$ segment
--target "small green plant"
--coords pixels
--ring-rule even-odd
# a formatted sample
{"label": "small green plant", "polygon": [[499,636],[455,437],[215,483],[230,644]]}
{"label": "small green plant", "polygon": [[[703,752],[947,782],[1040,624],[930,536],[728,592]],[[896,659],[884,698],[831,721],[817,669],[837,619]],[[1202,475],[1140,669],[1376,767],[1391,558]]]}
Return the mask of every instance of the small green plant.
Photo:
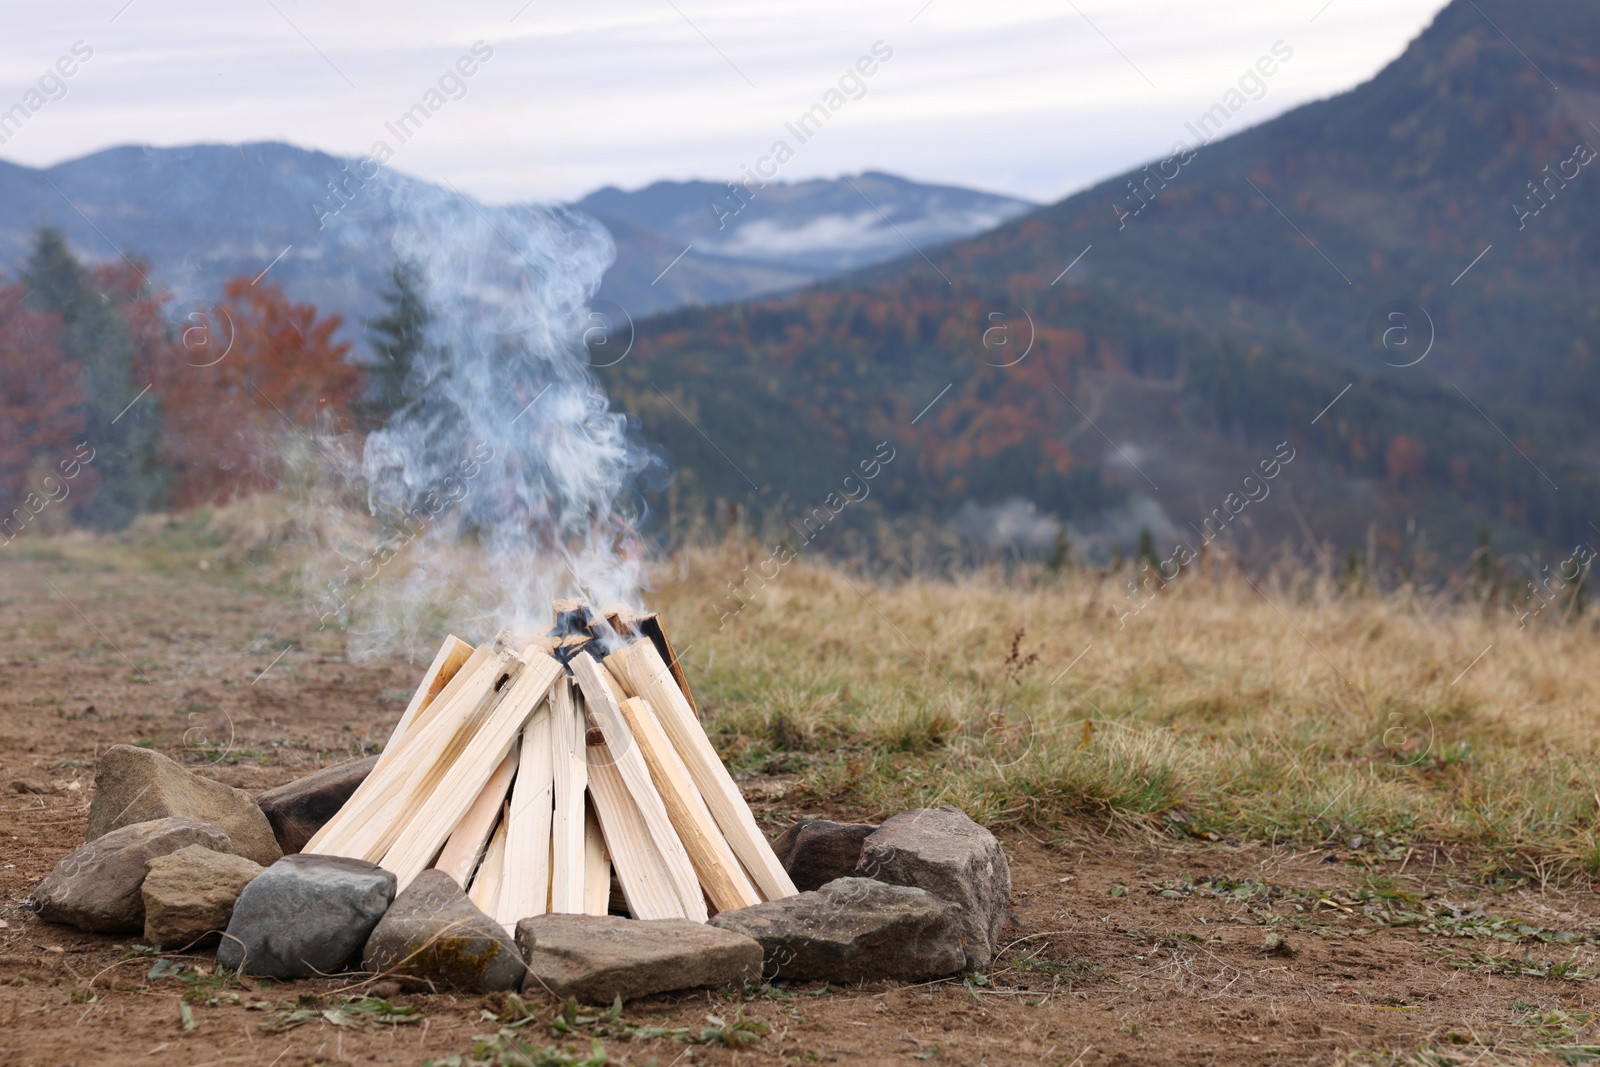
{"label": "small green plant", "polygon": [[[213,970],[160,957],[156,959],[146,977],[147,981],[155,982],[170,979],[178,980],[186,987],[181,999],[186,1003],[202,1002],[214,1007],[224,1003],[238,1003],[241,999],[236,991],[244,986],[238,972],[219,966]],[[156,950],[148,949],[144,946],[136,946],[124,959],[134,959],[155,954]]]}
{"label": "small green plant", "polygon": [[612,1062],[601,1038],[629,1041],[672,1039],[691,1044],[718,1045],[735,1050],[759,1043],[768,1031],[767,1023],[744,1019],[740,1012],[731,1020],[719,1015],[706,1015],[704,1026],[666,1027],[639,1024],[623,1018],[620,996],[606,1011],[586,1009],[570,998],[549,1020],[551,1035],[558,1038],[590,1036],[589,1054],[570,1053],[554,1046],[536,1047],[522,1036],[544,1018],[543,1013],[516,994],[509,994],[502,1012],[483,1011],[483,1020],[500,1024],[496,1033],[476,1036],[471,1052],[428,1061],[424,1067],[601,1067]]}
{"label": "small green plant", "polygon": [[[621,1018],[622,1004],[620,997],[603,1013],[584,1012],[574,1000],[569,999],[552,1020],[552,1033],[556,1036],[569,1036],[584,1031],[628,1041],[670,1038],[693,1044],[714,1044],[732,1048],[739,1048],[756,1043],[769,1031],[766,1023],[744,1019],[741,1011],[732,1021],[717,1015],[707,1015],[705,1027],[664,1027],[636,1024]],[[519,1012],[526,1018],[529,1009],[516,997],[511,1012]]]}
{"label": "small green plant", "polygon": [[425,1016],[415,1007],[398,1005],[377,997],[359,997],[337,998],[330,1007],[323,1008],[314,995],[302,995],[296,1002],[283,1002],[280,1010],[258,1025],[261,1030],[270,1033],[284,1033],[314,1021],[371,1031],[386,1026],[403,1025],[421,1022]]}
{"label": "small green plant", "polygon": [[1089,979],[1098,976],[1103,968],[1102,964],[1093,961],[1080,959],[1068,960],[1056,960],[1022,957],[1010,961],[1009,966],[1017,970],[1040,973],[1049,976],[1056,985],[1066,981]]}
{"label": "small green plant", "polygon": [[605,1067],[612,1063],[601,1041],[592,1042],[589,1055],[572,1054],[555,1047],[538,1048],[518,1039],[518,1031],[506,1028],[496,1034],[474,1038],[473,1051],[424,1061],[423,1067]]}
{"label": "small green plant", "polygon": [[1452,958],[1445,961],[1450,968],[1482,974],[1520,976],[1568,981],[1587,981],[1595,978],[1595,972],[1586,970],[1574,959],[1550,962],[1536,960],[1526,954],[1520,958],[1508,956],[1494,956],[1483,954],[1474,954],[1469,958]]}

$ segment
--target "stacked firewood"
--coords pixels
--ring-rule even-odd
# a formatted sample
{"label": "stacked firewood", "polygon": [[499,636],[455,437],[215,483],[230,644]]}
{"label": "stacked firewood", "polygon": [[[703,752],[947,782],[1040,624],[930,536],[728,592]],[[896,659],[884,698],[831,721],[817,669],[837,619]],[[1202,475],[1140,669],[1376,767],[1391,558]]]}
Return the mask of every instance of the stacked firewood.
{"label": "stacked firewood", "polygon": [[447,637],[367,779],[305,848],[305,852],[365,859],[394,873],[402,890],[426,868],[439,868],[454,877],[480,909],[508,927],[525,918],[547,913],[607,914],[615,885],[627,913],[638,919],[688,918],[704,922],[710,915],[792,895],[797,891],[702,729],[693,699],[659,619],[562,600],[554,606],[555,624],[549,634],[520,638],[507,633],[480,647]]}

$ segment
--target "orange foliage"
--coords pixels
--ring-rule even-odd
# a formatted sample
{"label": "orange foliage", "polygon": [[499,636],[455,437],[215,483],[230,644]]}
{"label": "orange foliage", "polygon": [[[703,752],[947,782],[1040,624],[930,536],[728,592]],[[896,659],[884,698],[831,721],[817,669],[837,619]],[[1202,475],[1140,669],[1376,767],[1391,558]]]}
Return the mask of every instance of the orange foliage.
{"label": "orange foliage", "polygon": [[79,366],[67,360],[60,343],[62,325],[56,315],[24,307],[25,287],[13,285],[0,288],[0,493],[0,512],[9,512],[27,492],[39,488],[29,484],[30,471],[38,459],[58,460],[70,453],[84,424]]}
{"label": "orange foliage", "polygon": [[274,442],[285,433],[304,433],[343,425],[362,388],[362,372],[344,359],[351,346],[333,339],[343,320],[336,314],[319,319],[314,305],[292,303],[279,286],[254,286],[246,278],[228,282],[225,299],[210,312],[191,315],[170,343],[160,344],[153,376],[165,406],[164,457],[177,471],[172,503],[182,506],[224,501],[240,493],[275,486],[280,466]]}
{"label": "orange foliage", "polygon": [[1425,461],[1425,451],[1422,444],[1404,434],[1398,434],[1391,440],[1386,453],[1386,469],[1390,482],[1398,486],[1417,478],[1423,473]]}

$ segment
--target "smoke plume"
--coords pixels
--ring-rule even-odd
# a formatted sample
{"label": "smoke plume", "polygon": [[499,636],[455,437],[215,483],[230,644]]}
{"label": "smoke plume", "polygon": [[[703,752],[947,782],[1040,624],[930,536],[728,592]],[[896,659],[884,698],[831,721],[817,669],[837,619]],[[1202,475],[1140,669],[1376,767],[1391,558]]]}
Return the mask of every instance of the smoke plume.
{"label": "smoke plume", "polygon": [[396,259],[417,267],[431,315],[426,348],[406,383],[407,406],[368,438],[347,483],[360,488],[376,534],[330,538],[338,574],[318,581],[325,603],[351,631],[351,654],[420,649],[443,627],[476,641],[504,628],[523,633],[548,630],[552,597],[580,595],[599,606],[637,602],[642,578],[642,546],[635,531],[644,511],[635,485],[657,461],[631,436],[625,415],[614,411],[591,370],[584,342],[585,312],[615,254],[610,237],[598,223],[575,212],[538,206],[489,207],[407,179],[385,175],[362,190],[364,200],[339,223],[371,226],[375,211],[388,226]]}

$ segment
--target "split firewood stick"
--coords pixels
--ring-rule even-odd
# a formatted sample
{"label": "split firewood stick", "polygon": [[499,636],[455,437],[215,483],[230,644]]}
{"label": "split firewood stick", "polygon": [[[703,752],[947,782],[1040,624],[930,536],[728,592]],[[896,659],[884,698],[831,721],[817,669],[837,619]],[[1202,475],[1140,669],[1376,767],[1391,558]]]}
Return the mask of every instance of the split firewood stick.
{"label": "split firewood stick", "polygon": [[638,698],[627,698],[619,706],[666,806],[669,816],[699,876],[699,881],[717,911],[735,910],[761,903],[761,897],[744,872],[673,747],[668,740],[649,704]]}
{"label": "split firewood stick", "polygon": [[415,747],[402,753],[391,770],[393,781],[380,808],[353,835],[345,853],[379,864],[408,828],[442,778],[468,746],[512,682],[526,665],[519,657],[510,656],[506,670],[500,671],[493,659],[484,666],[488,669],[459,693],[454,703],[416,734]]}
{"label": "split firewood stick", "polygon": [[587,774],[584,722],[573,693],[571,680],[561,679],[552,690],[551,722],[554,811],[551,834],[551,882],[550,911],[559,914],[579,914],[583,912],[585,866],[584,815]]}
{"label": "split firewood stick", "polygon": [[[517,781],[512,796],[507,844],[506,877],[497,912],[490,912],[501,923],[511,925],[524,918],[545,914],[548,909],[548,889],[550,881],[550,842],[553,796],[550,701],[548,697],[534,713],[525,730]],[[558,688],[566,680],[562,678],[556,682]]]}
{"label": "split firewood stick", "polygon": [[493,916],[503,888],[507,833],[508,813],[504,808],[483,859],[472,879],[468,895],[473,904],[487,915]]}
{"label": "split firewood stick", "polygon": [[794,895],[796,888],[755,821],[754,816],[653,644],[644,638],[606,657],[605,665],[630,694],[647,700],[684,764],[731,849],[755,881],[756,886],[768,901]]}
{"label": "split firewood stick", "polygon": [[728,912],[762,902],[762,897],[736,857],[700,793],[667,736],[649,703],[633,695],[622,701],[622,715],[634,733],[634,738],[666,805],[670,817],[701,881],[701,886],[718,912]]}
{"label": "split firewood stick", "polygon": [[475,798],[483,782],[509,751],[512,743],[554,683],[564,673],[559,661],[529,648],[527,666],[501,691],[496,705],[427,793],[390,849],[383,856],[382,865],[396,875],[397,891],[402,891],[431,862]]}
{"label": "split firewood stick", "polygon": [[698,705],[690,688],[681,659],[675,651],[658,613],[649,613],[639,618],[637,630],[654,645],[666,664],[671,675],[696,719],[701,718]]}
{"label": "split firewood stick", "polygon": [[467,885],[472,872],[479,862],[509,793],[518,764],[519,744],[514,742],[511,751],[494,771],[462,821],[451,834],[434,866],[448,874],[463,886]]}
{"label": "split firewood stick", "polygon": [[[687,916],[703,923],[709,918],[696,869],[649,771],[639,745],[600,670],[586,651],[570,661],[587,707],[600,728],[617,769],[644,819],[652,841],[661,854]],[[595,760],[592,750],[588,759],[592,768]],[[616,845],[607,834],[615,856]]]}
{"label": "split firewood stick", "polygon": [[464,672],[468,674],[493,652],[487,644],[480,650],[450,634],[446,638],[379,756],[378,767],[390,760],[399,747],[399,741],[421,713],[437,700],[452,680]]}
{"label": "split firewood stick", "polygon": [[600,825],[596,817],[592,804],[586,804],[584,820],[584,855],[583,912],[590,915],[606,915],[608,911],[611,875],[611,862]]}
{"label": "split firewood stick", "polygon": [[591,741],[587,746],[589,792],[630,913],[636,919],[646,920],[690,917],[661,855],[655,846],[640,810],[617,768],[614,757],[604,742]]}
{"label": "split firewood stick", "polygon": [[[335,816],[312,839],[303,851],[316,854],[342,855],[372,860],[382,856],[392,838],[375,830],[402,818],[415,794],[439,774],[470,737],[497,698],[495,686],[522,669],[522,660],[506,648],[491,653],[469,678],[460,673],[433,704],[430,721],[408,731],[407,743],[389,764],[372,772]],[[462,685],[451,697],[450,690],[458,680]]]}

